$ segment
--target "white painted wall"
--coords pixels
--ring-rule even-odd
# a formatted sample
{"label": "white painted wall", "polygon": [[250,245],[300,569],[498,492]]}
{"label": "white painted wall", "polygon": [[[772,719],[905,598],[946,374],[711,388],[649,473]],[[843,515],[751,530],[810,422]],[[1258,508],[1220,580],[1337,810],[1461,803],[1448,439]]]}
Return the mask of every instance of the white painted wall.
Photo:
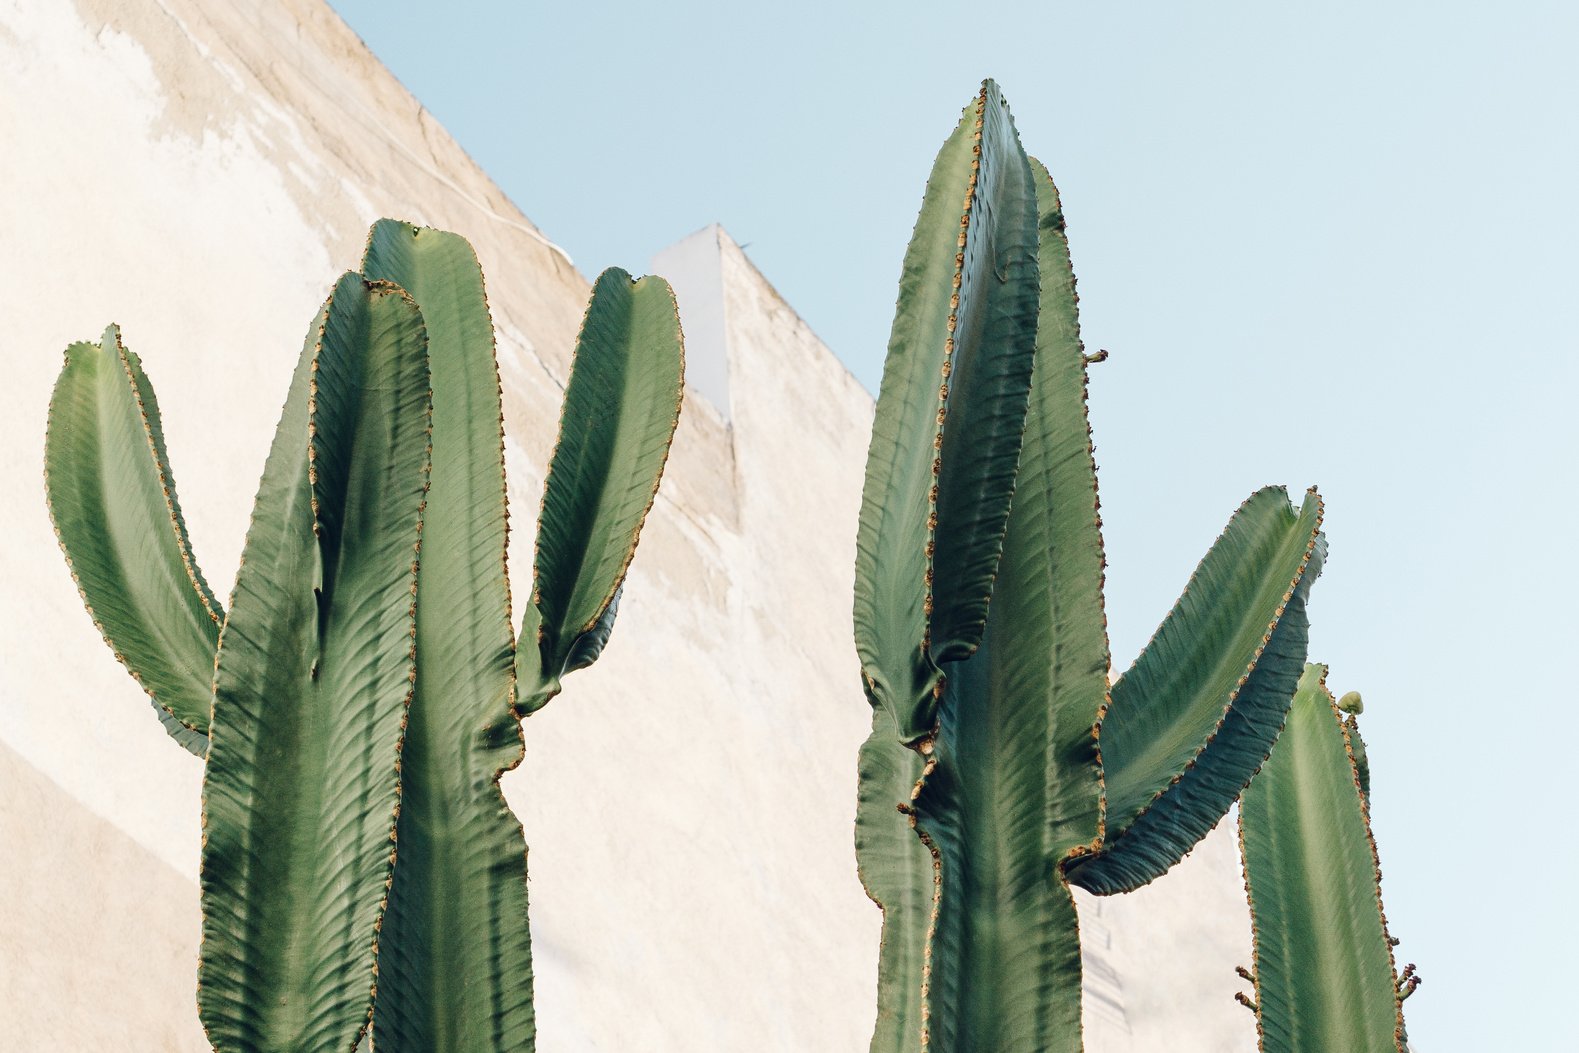
{"label": "white painted wall", "polygon": [[[45,408],[64,346],[119,321],[159,391],[171,456],[197,555],[218,590],[233,576],[258,475],[303,331],[337,273],[358,260],[367,224],[385,214],[462,232],[474,242],[489,278],[505,391],[517,609],[524,597],[535,513],[569,354],[588,288],[584,280],[318,0],[222,5],[189,0],[0,0],[0,304],[6,316],[7,415],[0,464],[11,543],[0,550],[0,888],[0,1045],[21,1050],[204,1050],[191,999],[196,950],[199,762],[171,744],[82,611],[44,514],[41,471]],[[854,530],[872,401],[721,230],[710,227],[661,258],[682,294],[694,379],[664,483],[606,656],[527,726],[527,759],[504,785],[528,832],[541,1050],[831,1051],[864,1049],[873,1016],[878,915],[856,881],[852,843],[856,749],[867,727],[849,626]],[[1167,881],[1137,896],[1082,907],[1091,959],[1090,1049],[1242,1050],[1254,1046],[1248,1015],[1231,1003],[1232,965],[1249,957],[1231,843],[1217,837]]]}
{"label": "white painted wall", "polygon": [[726,422],[730,420],[729,378],[721,269],[721,238],[728,237],[717,224],[711,224],[664,249],[653,257],[650,264],[651,273],[665,276],[673,286],[679,306],[687,353],[687,382],[717,408]]}

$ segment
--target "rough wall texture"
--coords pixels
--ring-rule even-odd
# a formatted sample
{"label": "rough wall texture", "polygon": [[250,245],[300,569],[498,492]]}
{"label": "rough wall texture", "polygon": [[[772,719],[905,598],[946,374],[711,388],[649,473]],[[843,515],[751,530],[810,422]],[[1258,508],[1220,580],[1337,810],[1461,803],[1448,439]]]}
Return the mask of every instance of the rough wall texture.
{"label": "rough wall texture", "polygon": [[[65,346],[118,321],[158,388],[171,455],[198,558],[219,589],[234,574],[257,477],[303,331],[337,272],[356,263],[368,223],[387,214],[462,232],[474,243],[490,281],[505,390],[517,608],[526,590],[535,509],[587,283],[318,0],[225,5],[188,0],[0,0],[0,290],[11,409],[0,464],[11,533],[0,553],[0,795],[0,1011],[7,1048],[31,1051],[205,1049],[193,1010],[200,763],[171,744],[83,614],[51,535],[40,483],[45,404]],[[527,760],[504,784],[532,845],[532,903],[543,1053],[577,1050],[828,1051],[864,1049],[873,1013],[878,915],[861,893],[853,864],[854,756],[868,723],[848,627],[854,528],[872,401],[724,234],[710,230],[711,248],[691,255],[721,299],[708,305],[707,399],[693,391],[608,653],[527,726]],[[1093,1051],[1253,1048],[1248,1016],[1231,1004],[1232,966],[1248,957],[1231,842],[1217,836],[1163,885],[1124,900],[1082,904],[1091,959],[1088,1033]]]}

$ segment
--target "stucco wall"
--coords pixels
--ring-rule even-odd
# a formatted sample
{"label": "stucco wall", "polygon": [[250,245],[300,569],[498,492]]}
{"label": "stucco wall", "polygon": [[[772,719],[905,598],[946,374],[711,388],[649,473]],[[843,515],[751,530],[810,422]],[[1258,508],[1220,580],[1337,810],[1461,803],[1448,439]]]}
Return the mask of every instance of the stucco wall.
{"label": "stucco wall", "polygon": [[[65,346],[118,321],[158,389],[174,469],[198,558],[221,592],[234,573],[258,475],[302,334],[337,272],[356,263],[368,223],[385,214],[459,231],[473,241],[489,279],[505,391],[517,609],[525,592],[535,511],[586,282],[318,0],[248,5],[176,0],[0,0],[0,302],[7,318],[8,413],[0,463],[11,533],[1,552],[0,839],[0,1014],[19,1050],[204,1049],[193,1011],[200,763],[171,744],[80,608],[45,515],[40,472],[46,402]],[[527,759],[504,786],[528,833],[541,1050],[864,1050],[873,1015],[878,915],[857,884],[851,842],[855,751],[867,728],[849,626],[854,528],[872,401],[722,231],[669,260],[718,296],[695,307],[707,321],[706,398],[690,390],[672,457],[605,657],[527,724]],[[1233,966],[1249,957],[1231,842],[1216,836],[1166,882],[1137,896],[1082,907],[1089,957],[1088,1035],[1092,1051],[1254,1048],[1249,1016],[1230,1002]]]}

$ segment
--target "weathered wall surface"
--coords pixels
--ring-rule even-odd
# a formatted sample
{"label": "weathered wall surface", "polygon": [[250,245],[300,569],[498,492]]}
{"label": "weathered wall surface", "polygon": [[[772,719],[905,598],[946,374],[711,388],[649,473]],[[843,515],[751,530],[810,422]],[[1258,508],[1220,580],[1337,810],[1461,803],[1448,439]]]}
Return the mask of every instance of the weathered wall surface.
{"label": "weathered wall surface", "polygon": [[92,813],[4,744],[0,744],[0,793],[5,801],[1,819],[0,885],[5,891],[0,917],[0,1000],[5,1048],[17,1051],[157,1050],[172,1053],[202,1053],[210,1048],[196,1017],[193,952],[199,937],[200,917],[193,907],[197,885],[106,820]]}
{"label": "weathered wall surface", "polygon": [[509,290],[495,302],[519,461],[538,465],[551,441],[559,393],[546,379],[563,377],[585,294],[585,283],[427,117],[328,9],[317,2],[249,5],[22,0],[0,7],[0,170],[6,191],[0,195],[0,301],[9,320],[5,352],[15,405],[0,463],[12,508],[13,540],[0,554],[9,638],[0,698],[4,738],[46,773],[183,872],[195,873],[198,762],[167,750],[129,682],[70,599],[41,499],[42,438],[47,399],[64,347],[118,321],[160,392],[174,465],[199,559],[223,593],[235,569],[258,476],[302,336],[337,273],[356,264],[369,222],[386,213],[461,231],[472,239],[496,288]]}
{"label": "weathered wall surface", "polygon": [[[319,1],[209,5],[195,0],[0,0],[0,286],[10,407],[0,459],[10,534],[0,553],[0,882],[0,1007],[8,1049],[202,1050],[191,997],[196,951],[200,763],[170,743],[81,610],[45,515],[40,471],[46,402],[65,346],[118,321],[158,388],[172,460],[198,559],[221,592],[234,573],[259,471],[303,332],[338,271],[356,264],[368,223],[387,214],[461,232],[473,241],[489,279],[505,390],[517,608],[526,593],[533,521],[586,282]],[[864,1049],[873,1014],[878,914],[861,892],[853,863],[854,755],[868,725],[848,627],[854,528],[872,401],[721,231],[673,260],[697,268],[719,301],[701,305],[710,336],[695,349],[708,397],[692,392],[607,655],[527,725],[527,760],[504,784],[530,841],[541,1049],[574,1050],[827,1051]],[[1082,905],[1091,958],[1088,1030],[1093,1051],[1253,1048],[1248,1016],[1229,1003],[1232,965],[1247,958],[1230,843],[1217,836],[1166,883],[1124,900]]]}

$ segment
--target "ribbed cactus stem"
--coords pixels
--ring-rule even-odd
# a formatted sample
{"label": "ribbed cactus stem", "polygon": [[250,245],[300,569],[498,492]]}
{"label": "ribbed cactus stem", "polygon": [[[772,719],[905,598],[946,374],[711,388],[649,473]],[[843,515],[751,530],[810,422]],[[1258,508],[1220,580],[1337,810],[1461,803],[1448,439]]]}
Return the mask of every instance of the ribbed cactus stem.
{"label": "ribbed cactus stem", "polygon": [[[1282,489],[1268,488],[1247,501],[1214,546],[1142,659],[1109,692],[1101,526],[1085,397],[1087,369],[1107,354],[1087,355],[1081,343],[1062,205],[1045,168],[1023,156],[1002,98],[990,82],[939,154],[905,263],[894,330],[873,430],[858,539],[855,598],[856,642],[874,726],[861,752],[857,847],[863,884],[884,912],[874,1053],[1080,1049],[1080,952],[1071,883],[1102,894],[1137,887],[1161,875],[1221,819],[1272,746],[1305,659],[1305,600],[1324,555],[1320,499],[1313,492],[1294,510]],[[1034,341],[1020,343],[1019,296],[1036,293]],[[996,306],[965,325],[966,303],[996,294]],[[979,288],[964,277],[991,258],[993,277]],[[1037,281],[1025,282],[1016,264],[1034,255]],[[979,437],[1015,429],[1019,434],[997,446]],[[1015,379],[1030,375],[1024,404]],[[993,333],[966,352],[968,336]]]}
{"label": "ribbed cactus stem", "polygon": [[1361,786],[1350,723],[1325,687],[1325,666],[1309,665],[1304,672],[1282,736],[1265,765],[1245,793],[1240,808],[1241,847],[1254,931],[1258,1031],[1262,1053],[1312,1053],[1339,1048],[1364,1053],[1394,1053],[1405,1049],[1401,1003],[1419,984],[1413,963],[1396,976],[1380,890],[1380,874],[1370,829],[1368,795]]}

